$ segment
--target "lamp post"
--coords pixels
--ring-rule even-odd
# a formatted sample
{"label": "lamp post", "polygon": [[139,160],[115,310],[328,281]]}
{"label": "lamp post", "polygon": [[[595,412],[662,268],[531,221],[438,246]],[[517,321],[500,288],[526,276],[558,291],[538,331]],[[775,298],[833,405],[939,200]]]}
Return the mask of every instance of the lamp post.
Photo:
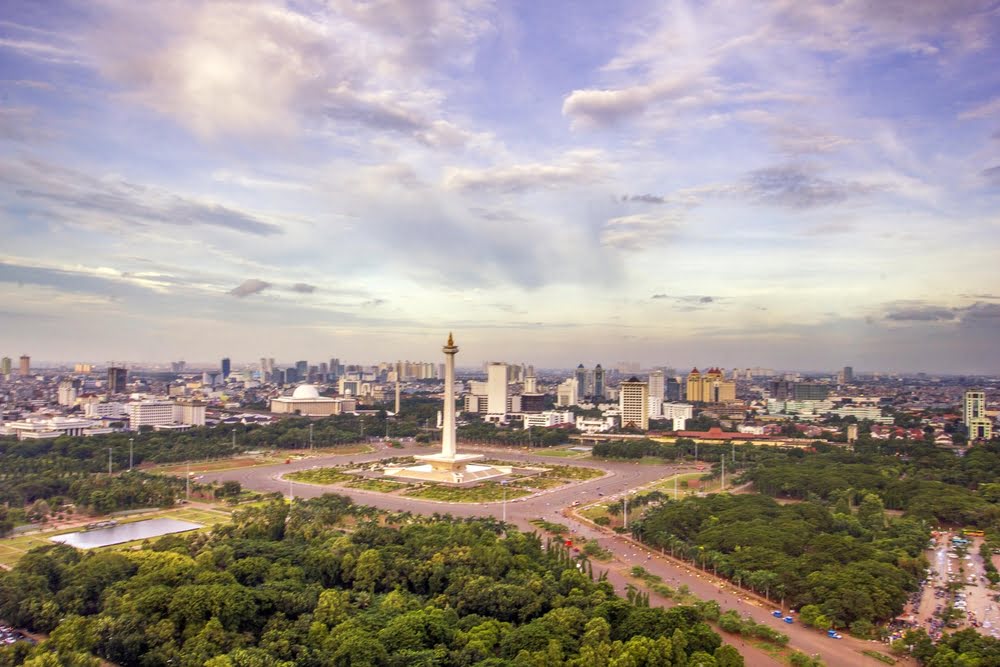
{"label": "lamp post", "polygon": [[628,526],[628,491],[626,491],[623,498],[623,513],[624,517],[623,522],[623,528],[627,530]]}
{"label": "lamp post", "polygon": [[506,487],[509,481],[505,480],[502,480],[501,483],[503,493],[502,510],[502,523],[506,525]]}
{"label": "lamp post", "polygon": [[314,448],[313,433],[313,427],[314,427],[313,423],[309,423],[309,436],[310,452],[312,453]]}
{"label": "lamp post", "polygon": [[131,471],[133,468],[133,438],[129,438],[129,470]]}
{"label": "lamp post", "polygon": [[108,473],[110,477],[112,474],[112,452],[113,450],[110,446],[108,449]]}

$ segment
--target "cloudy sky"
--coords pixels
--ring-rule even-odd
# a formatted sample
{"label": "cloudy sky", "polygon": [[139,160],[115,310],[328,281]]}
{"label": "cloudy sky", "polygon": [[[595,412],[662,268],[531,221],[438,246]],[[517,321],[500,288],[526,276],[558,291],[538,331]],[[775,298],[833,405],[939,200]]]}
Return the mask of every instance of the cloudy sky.
{"label": "cloudy sky", "polygon": [[1000,4],[995,0],[536,2],[413,0],[247,2],[94,0],[72,3],[7,0],[0,24],[0,354],[52,360],[291,359],[436,359],[447,331],[453,328],[465,365],[492,358],[546,366],[631,360],[652,364],[1000,372]]}

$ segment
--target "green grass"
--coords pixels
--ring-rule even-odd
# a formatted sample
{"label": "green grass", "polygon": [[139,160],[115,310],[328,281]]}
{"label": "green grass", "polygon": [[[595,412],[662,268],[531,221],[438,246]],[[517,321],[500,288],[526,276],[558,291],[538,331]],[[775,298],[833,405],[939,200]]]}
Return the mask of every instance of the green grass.
{"label": "green grass", "polygon": [[404,483],[380,479],[362,478],[358,478],[353,481],[347,482],[345,486],[358,489],[384,493],[392,493],[402,489],[411,488],[412,485]]}
{"label": "green grass", "polygon": [[589,452],[573,451],[567,448],[555,448],[551,449],[543,449],[531,452],[535,455],[548,457],[579,459],[591,457]]}
{"label": "green grass", "polygon": [[603,476],[604,472],[598,469],[579,466],[561,465],[546,465],[547,471],[541,474],[542,477],[580,481],[594,479]]}
{"label": "green grass", "polygon": [[298,471],[287,473],[284,477],[293,481],[311,484],[317,484],[322,485],[339,483],[357,479],[352,475],[344,473],[340,468],[325,467]]}
{"label": "green grass", "polygon": [[[495,482],[487,482],[473,487],[428,486],[404,492],[404,496],[416,498],[459,503],[470,503],[500,501],[504,496],[504,487]],[[529,491],[523,489],[507,486],[506,491],[507,500],[529,495]]]}
{"label": "green grass", "polygon": [[868,649],[860,651],[865,655],[871,657],[884,663],[890,665],[894,665],[897,660],[883,653],[874,650]]}

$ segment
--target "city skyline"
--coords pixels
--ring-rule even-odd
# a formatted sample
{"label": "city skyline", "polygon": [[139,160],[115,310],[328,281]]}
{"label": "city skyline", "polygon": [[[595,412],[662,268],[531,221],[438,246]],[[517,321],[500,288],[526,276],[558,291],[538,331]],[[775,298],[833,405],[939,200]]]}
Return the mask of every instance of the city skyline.
{"label": "city skyline", "polygon": [[0,24],[0,285],[0,356],[74,360],[286,357],[325,359],[431,358],[442,331],[455,330],[467,359],[508,359],[566,368],[621,359],[684,368],[687,360],[720,366],[1000,374],[1000,268],[1000,84],[995,76],[1000,18],[989,2],[843,3],[631,3],[626,7],[571,3],[387,2],[342,5],[307,1],[240,6],[220,2],[130,3],[11,3]]}

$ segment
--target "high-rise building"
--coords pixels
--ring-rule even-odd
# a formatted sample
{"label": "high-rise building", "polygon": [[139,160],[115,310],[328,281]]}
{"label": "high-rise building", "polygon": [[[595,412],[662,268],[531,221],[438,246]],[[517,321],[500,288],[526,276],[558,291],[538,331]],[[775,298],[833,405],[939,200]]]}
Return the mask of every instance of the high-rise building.
{"label": "high-rise building", "polygon": [[526,413],[538,413],[545,410],[545,395],[541,393],[522,393],[520,396],[521,405],[520,406],[520,411]]}
{"label": "high-rise building", "polygon": [[988,440],[992,438],[992,422],[986,414],[986,400],[985,391],[978,390],[968,390],[964,393],[963,402],[963,423],[967,430],[969,440]]}
{"label": "high-rise building", "polygon": [[569,378],[557,386],[556,405],[560,407],[565,407],[577,405],[578,401],[577,387],[578,383],[576,378]]}
{"label": "high-rise building", "polygon": [[678,401],[682,400],[683,388],[681,381],[674,377],[667,378],[665,385],[665,401]]}
{"label": "high-rise building", "polygon": [[830,386],[821,384],[808,382],[800,382],[794,384],[792,394],[793,400],[800,401],[810,400],[815,401],[822,401],[828,399]]}
{"label": "high-rise building", "polygon": [[506,414],[508,403],[508,369],[507,364],[496,362],[490,362],[487,368],[487,412],[490,414]]}
{"label": "high-rise building", "polygon": [[221,370],[223,379],[227,379],[230,374],[231,368],[231,362],[230,358],[222,358],[221,363]]}
{"label": "high-rise building", "polygon": [[303,379],[307,378],[309,368],[308,361],[304,360],[296,361],[295,367],[296,373],[298,378]]}
{"label": "high-rise building", "polygon": [[577,367],[575,374],[576,384],[577,382],[576,392],[578,400],[590,395],[590,388],[588,385],[588,373],[582,363]]}
{"label": "high-rise building", "polygon": [[853,373],[853,368],[849,366],[845,366],[837,375],[837,383],[841,385],[848,384],[852,383],[854,378]]}
{"label": "high-rise building", "polygon": [[655,370],[650,373],[648,378],[649,392],[650,399],[655,399],[662,403],[665,398],[665,383],[664,372],[661,370]]}
{"label": "high-rise building", "polygon": [[6,377],[11,374],[12,366],[12,361],[10,357],[3,357],[0,361],[0,375]]}
{"label": "high-rise building", "polygon": [[690,402],[717,403],[735,400],[735,382],[731,380],[726,380],[720,368],[712,368],[703,374],[695,367],[686,379],[686,400]]}
{"label": "high-rise building", "polygon": [[30,356],[26,355],[21,355],[20,362],[19,373],[21,377],[26,377],[30,375]]}
{"label": "high-rise building", "polygon": [[59,383],[57,393],[57,401],[59,405],[67,406],[71,406],[75,404],[78,396],[79,390],[81,384],[79,380],[75,379],[65,379]]}
{"label": "high-rise building", "polygon": [[523,392],[526,394],[532,394],[537,393],[537,378],[536,378],[533,366],[528,366],[526,376],[524,382]]}
{"label": "high-rise building", "polygon": [[599,401],[605,397],[606,388],[605,381],[605,372],[600,363],[596,365],[593,374],[594,380],[593,395]]}
{"label": "high-rise building", "polygon": [[645,430],[649,429],[648,394],[648,384],[639,380],[634,376],[627,380],[620,383],[619,388],[619,408],[621,415],[621,423],[623,428],[630,427]]}
{"label": "high-rise building", "polygon": [[109,394],[124,393],[127,383],[127,369],[124,367],[118,367],[113,365],[108,367],[107,388]]}

